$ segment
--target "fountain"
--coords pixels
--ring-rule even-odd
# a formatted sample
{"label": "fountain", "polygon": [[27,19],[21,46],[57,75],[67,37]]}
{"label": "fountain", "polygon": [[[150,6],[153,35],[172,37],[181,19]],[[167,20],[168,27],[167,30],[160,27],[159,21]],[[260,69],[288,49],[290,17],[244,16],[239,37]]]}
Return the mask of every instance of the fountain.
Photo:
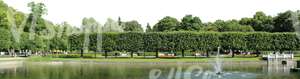
{"label": "fountain", "polygon": [[221,68],[222,64],[220,60],[220,47],[218,47],[218,50],[217,55],[215,61],[216,59],[216,62],[214,66],[216,74],[219,75],[223,74],[222,73],[222,69]]}
{"label": "fountain", "polygon": [[213,72],[209,72],[209,71],[204,73],[204,75],[202,76],[197,77],[197,78],[204,79],[242,79],[240,78],[247,79],[251,79],[256,77],[257,75],[257,74],[242,72],[226,72],[222,71],[222,61],[220,53],[220,48],[222,47],[218,47],[218,49],[217,54],[215,58],[215,62],[213,64],[214,70]]}

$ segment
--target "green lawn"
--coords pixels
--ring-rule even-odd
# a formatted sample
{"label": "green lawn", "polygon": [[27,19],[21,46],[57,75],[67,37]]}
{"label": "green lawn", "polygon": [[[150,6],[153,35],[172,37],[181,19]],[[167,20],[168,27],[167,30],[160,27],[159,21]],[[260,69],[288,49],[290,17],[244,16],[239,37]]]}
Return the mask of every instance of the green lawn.
{"label": "green lawn", "polygon": [[300,60],[300,57],[295,57],[296,60]]}
{"label": "green lawn", "polygon": [[[95,59],[97,58],[59,58],[43,57],[30,57],[25,60],[32,61],[88,61],[105,62],[206,62],[213,61],[216,59],[214,58],[184,58],[168,59],[161,59],[163,58],[155,59],[151,59],[135,58],[108,58],[110,59],[99,58]],[[223,61],[260,61],[260,58],[255,58],[256,57],[252,58],[222,58]]]}

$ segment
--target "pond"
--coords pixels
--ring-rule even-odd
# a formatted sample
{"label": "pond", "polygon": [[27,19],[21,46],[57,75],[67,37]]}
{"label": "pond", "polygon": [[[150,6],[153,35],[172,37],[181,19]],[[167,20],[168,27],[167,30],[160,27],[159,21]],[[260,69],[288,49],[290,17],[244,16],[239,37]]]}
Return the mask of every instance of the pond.
{"label": "pond", "polygon": [[288,68],[294,67],[294,64],[283,65],[277,62],[268,62],[264,61],[260,62],[226,62],[222,64],[222,73],[217,75],[214,71],[213,63],[151,63],[106,63],[82,61],[80,62],[78,61],[74,62],[68,61],[60,62],[62,61],[42,62],[16,61],[0,61],[0,79],[300,79],[300,73],[290,72]]}

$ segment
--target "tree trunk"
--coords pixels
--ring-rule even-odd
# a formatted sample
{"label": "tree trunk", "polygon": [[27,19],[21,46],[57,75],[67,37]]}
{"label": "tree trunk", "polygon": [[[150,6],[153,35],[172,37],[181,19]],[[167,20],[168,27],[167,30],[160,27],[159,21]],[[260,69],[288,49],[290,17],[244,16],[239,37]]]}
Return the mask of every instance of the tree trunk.
{"label": "tree trunk", "polygon": [[10,49],[7,49],[8,53],[9,56],[10,54]]}
{"label": "tree trunk", "polygon": [[230,52],[232,53],[232,58],[236,57],[235,56],[235,54],[230,48]]}
{"label": "tree trunk", "polygon": [[107,51],[105,51],[105,58],[107,58]]}
{"label": "tree trunk", "polygon": [[207,49],[206,51],[206,55],[207,59],[209,57],[209,53]]}
{"label": "tree trunk", "polygon": [[146,58],[146,52],[144,52],[143,56],[144,54],[144,58]]}
{"label": "tree trunk", "polygon": [[96,51],[94,54],[94,58],[98,57],[96,55]]}
{"label": "tree trunk", "polygon": [[9,56],[13,57],[12,50],[13,49],[9,49]]}
{"label": "tree trunk", "polygon": [[81,52],[81,59],[83,56],[83,50],[82,48],[80,54]]}
{"label": "tree trunk", "polygon": [[11,57],[15,57],[15,50],[13,49],[11,49],[10,52]]}
{"label": "tree trunk", "polygon": [[158,50],[156,50],[156,58],[160,57],[158,55]]}
{"label": "tree trunk", "polygon": [[54,55],[52,51],[53,50],[49,50],[51,54],[52,59],[54,56]]}
{"label": "tree trunk", "polygon": [[27,57],[27,51],[25,50],[23,50],[24,56]]}
{"label": "tree trunk", "polygon": [[133,58],[133,52],[131,52],[131,58]]}
{"label": "tree trunk", "polygon": [[9,56],[11,56],[11,52],[9,48],[7,51],[8,51]]}
{"label": "tree trunk", "polygon": [[257,51],[256,49],[256,57],[259,57],[260,53],[261,54],[258,49]]}
{"label": "tree trunk", "polygon": [[182,50],[182,57],[184,58],[185,57],[184,50]]}

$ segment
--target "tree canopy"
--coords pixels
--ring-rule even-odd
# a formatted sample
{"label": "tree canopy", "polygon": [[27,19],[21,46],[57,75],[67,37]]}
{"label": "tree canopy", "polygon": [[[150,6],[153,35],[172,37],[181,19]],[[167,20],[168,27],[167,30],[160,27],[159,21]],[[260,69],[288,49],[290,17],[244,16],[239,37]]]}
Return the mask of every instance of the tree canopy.
{"label": "tree canopy", "polygon": [[171,31],[176,31],[176,28],[179,27],[180,22],[175,18],[168,16],[164,17],[163,19],[159,20],[159,22],[158,23],[154,25],[153,30],[154,31],[160,32]]}
{"label": "tree canopy", "polygon": [[293,20],[291,19],[292,17],[293,12],[291,11],[287,11],[283,13],[279,13],[278,16],[277,15],[274,19],[275,24],[274,22],[274,30],[272,31],[277,32],[294,32],[295,30],[293,27]]}
{"label": "tree canopy", "polygon": [[183,17],[181,21],[180,27],[177,28],[177,30],[193,31],[199,31],[202,27],[203,29],[202,22],[199,17],[194,17],[191,15],[187,15]]}
{"label": "tree canopy", "polygon": [[135,32],[143,32],[143,30],[142,25],[137,22],[139,21],[134,20],[132,21],[124,22],[123,25],[124,31]]}
{"label": "tree canopy", "polygon": [[252,26],[255,31],[261,31],[268,32],[272,32],[274,28],[274,27],[273,23],[274,25],[273,18],[270,16],[268,16],[264,13],[260,11],[259,12],[255,12],[257,13],[252,17],[254,18],[243,18],[240,20],[240,24],[244,25],[248,25]]}

